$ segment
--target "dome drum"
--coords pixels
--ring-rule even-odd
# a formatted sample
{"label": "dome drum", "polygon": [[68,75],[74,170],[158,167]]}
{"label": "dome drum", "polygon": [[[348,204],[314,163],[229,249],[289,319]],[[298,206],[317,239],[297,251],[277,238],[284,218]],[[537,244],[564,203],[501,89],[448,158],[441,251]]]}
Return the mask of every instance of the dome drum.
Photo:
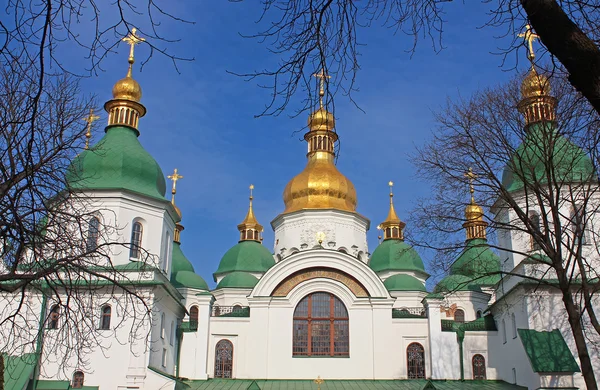
{"label": "dome drum", "polygon": [[109,113],[108,122],[108,126],[119,125],[131,127],[137,130],[139,118],[143,117],[145,115],[146,111],[145,107],[141,104],[135,101],[119,99],[114,99],[105,103],[104,108]]}

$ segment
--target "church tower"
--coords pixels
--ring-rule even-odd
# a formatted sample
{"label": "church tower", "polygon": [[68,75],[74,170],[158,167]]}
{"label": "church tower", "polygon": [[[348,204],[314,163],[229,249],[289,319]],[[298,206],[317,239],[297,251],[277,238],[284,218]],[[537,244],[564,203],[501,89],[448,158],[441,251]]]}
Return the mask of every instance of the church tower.
{"label": "church tower", "polygon": [[338,140],[338,135],[335,130],[335,117],[324,107],[325,84],[329,77],[322,71],[314,76],[320,80],[319,97],[319,108],[310,114],[308,120],[308,132],[303,136],[308,145],[307,163],[303,171],[293,178],[284,189],[283,196],[285,207],[283,213],[276,217],[271,223],[275,233],[275,254],[277,261],[302,250],[321,248],[341,251],[366,262],[367,250],[366,232],[370,221],[356,212],[357,200],[356,191],[351,181],[338,170],[335,164],[335,145]]}

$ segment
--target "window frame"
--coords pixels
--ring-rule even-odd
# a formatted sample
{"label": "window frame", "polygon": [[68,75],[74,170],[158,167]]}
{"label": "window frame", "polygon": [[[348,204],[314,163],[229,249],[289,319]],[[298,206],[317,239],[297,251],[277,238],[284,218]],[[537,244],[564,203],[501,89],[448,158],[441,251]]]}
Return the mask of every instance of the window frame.
{"label": "window frame", "polygon": [[95,251],[98,247],[98,243],[100,230],[100,219],[96,216],[92,216],[88,221],[88,230],[86,240],[86,251],[91,252]]}
{"label": "window frame", "polygon": [[[465,323],[465,311],[462,309],[459,308],[455,310],[453,316],[455,324],[456,323]],[[456,315],[459,314],[459,316]],[[458,317],[459,319],[456,318]]]}
{"label": "window frame", "polygon": [[[230,339],[220,339],[215,345],[215,352],[213,378],[224,378],[229,379],[233,378],[234,356],[234,346]],[[223,361],[221,358],[223,355],[219,353],[222,351],[230,351],[229,361]],[[221,376],[216,374],[221,371]],[[227,372],[229,374],[227,377]]]}
{"label": "window frame", "polygon": [[52,330],[58,329],[59,325],[60,313],[60,306],[59,304],[55,304],[51,306],[50,311],[48,317],[48,322],[47,329],[51,329]]}
{"label": "window frame", "polygon": [[515,339],[517,338],[517,330],[516,317],[514,313],[511,313],[511,319],[512,331],[513,333],[512,338]]}
{"label": "window frame", "polygon": [[[486,361],[485,357],[481,354],[475,354],[472,358],[472,372],[473,380],[487,380],[487,376]],[[479,370],[479,372],[477,372],[476,367],[476,359],[481,359],[483,363],[483,364]]]}
{"label": "window frame", "polygon": [[[350,347],[349,326],[349,314],[346,305],[334,293],[318,291],[306,295],[297,304],[294,311],[292,321],[292,357],[349,357]],[[313,332],[320,329],[326,322],[329,326],[327,338],[328,344],[328,350],[321,352],[313,352],[313,344],[317,339],[313,336]],[[329,312],[328,316],[313,316],[313,298],[319,294],[328,295]],[[306,316],[302,315],[298,315],[299,308],[306,300]],[[336,303],[339,303],[338,309],[342,308],[345,315],[336,316]],[[305,326],[305,332],[298,328]],[[339,351],[336,351],[336,342],[338,343],[337,347]]]}
{"label": "window frame", "polygon": [[[110,330],[110,327],[112,315],[112,308],[110,304],[103,304],[100,310],[100,319],[99,330]],[[108,318],[107,323],[105,323],[106,319],[107,318]],[[107,314],[106,309],[108,309],[108,313]]]}
{"label": "window frame", "polygon": [[507,338],[506,325],[504,317],[501,322],[502,332],[503,340],[503,344],[506,344],[507,342]]}
{"label": "window frame", "polygon": [[[139,260],[141,256],[141,252],[143,239],[144,227],[140,220],[134,220],[132,226],[130,247],[130,251],[129,255],[130,259]],[[139,231],[136,231],[136,227],[139,227]]]}
{"label": "window frame", "polygon": [[189,313],[189,317],[190,329],[195,330],[197,330],[198,327],[199,309],[197,305],[192,305],[190,308]]}
{"label": "window frame", "polygon": [[76,389],[83,388],[84,384],[85,377],[84,373],[80,370],[78,370],[74,372],[72,377],[71,388]]}
{"label": "window frame", "polygon": [[165,324],[165,313],[163,312],[161,312],[160,323],[160,336],[162,340],[164,340],[166,335]]}
{"label": "window frame", "polygon": [[[406,357],[407,379],[426,379],[426,365],[425,350],[422,344],[418,342],[411,342],[406,348]],[[423,370],[419,370],[419,362],[414,363],[414,359],[411,359],[410,352],[416,352],[420,354],[422,369]],[[411,348],[419,348],[419,351],[411,351]],[[413,364],[410,363],[413,362]]]}

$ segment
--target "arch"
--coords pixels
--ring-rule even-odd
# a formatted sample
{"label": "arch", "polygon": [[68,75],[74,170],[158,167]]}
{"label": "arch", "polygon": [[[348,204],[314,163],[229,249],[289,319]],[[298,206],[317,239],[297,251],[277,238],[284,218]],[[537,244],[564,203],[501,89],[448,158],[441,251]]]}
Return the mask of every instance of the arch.
{"label": "arch", "polygon": [[342,253],[349,254],[348,250],[346,249],[348,248],[342,247],[338,248],[337,250]]}
{"label": "arch", "polygon": [[82,388],[84,384],[84,374],[83,372],[78,370],[74,372],[71,387],[75,389],[78,388]]}
{"label": "arch", "polygon": [[48,325],[48,329],[58,329],[60,314],[60,307],[57,303],[51,307],[50,312],[48,319],[49,320]]}
{"label": "arch", "polygon": [[349,321],[348,312],[343,302],[333,294],[324,292],[314,292],[304,297],[296,306],[293,317],[293,325],[292,352],[293,356],[349,356]]}
{"label": "arch", "polygon": [[91,252],[97,249],[98,243],[99,234],[100,220],[96,216],[92,216],[88,222],[88,228],[86,244],[86,251]]}
{"label": "arch", "polygon": [[132,226],[132,230],[130,248],[130,258],[139,259],[141,254],[141,250],[143,234],[143,224],[139,221],[134,221]]}
{"label": "arch", "polygon": [[423,346],[419,343],[414,342],[408,345],[407,350],[407,373],[408,379],[425,379],[425,355]]}
{"label": "arch", "polygon": [[197,305],[192,305],[190,308],[189,312],[190,322],[190,328],[194,330],[197,330],[198,326],[199,310]]}
{"label": "arch", "polygon": [[232,378],[233,364],[233,345],[230,340],[223,339],[216,343],[215,352],[215,357],[214,378]]}
{"label": "arch", "polygon": [[472,359],[472,363],[473,377],[474,380],[486,380],[486,365],[485,358],[480,354],[475,354]]}
{"label": "arch", "polygon": [[340,282],[350,289],[356,297],[368,297],[369,293],[361,283],[352,276],[344,272],[335,269],[322,267],[324,268],[315,268],[303,269],[287,277],[279,283],[270,296],[287,296],[289,292],[301,283],[311,279],[324,278],[336,280]]}
{"label": "arch", "polygon": [[107,330],[110,329],[111,318],[112,310],[111,306],[107,304],[106,304],[102,306],[101,311],[100,325],[99,328],[103,330]]}
{"label": "arch", "polygon": [[160,326],[160,335],[161,339],[165,339],[165,312],[161,313]]}
{"label": "arch", "polygon": [[457,323],[464,323],[465,321],[465,312],[461,309],[456,309],[454,313],[454,321]]}
{"label": "arch", "polygon": [[477,310],[476,315],[476,319],[482,318],[483,317],[482,310]]}

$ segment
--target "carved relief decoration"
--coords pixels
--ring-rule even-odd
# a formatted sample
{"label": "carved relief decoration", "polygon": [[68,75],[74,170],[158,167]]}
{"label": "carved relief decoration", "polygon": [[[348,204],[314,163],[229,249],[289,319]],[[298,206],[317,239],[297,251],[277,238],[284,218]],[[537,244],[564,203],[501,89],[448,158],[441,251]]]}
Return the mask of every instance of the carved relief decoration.
{"label": "carved relief decoration", "polygon": [[369,297],[369,294],[365,287],[357,280],[353,277],[345,273],[335,269],[329,268],[311,268],[309,269],[301,270],[285,278],[272,292],[271,296],[285,297],[291,290],[301,283],[308,280],[319,278],[325,278],[335,280],[340,282],[350,289],[356,297]]}
{"label": "carved relief decoration", "polygon": [[318,244],[317,233],[324,233],[325,241],[336,241],[336,237],[335,230],[332,224],[326,223],[320,223],[318,222],[314,224],[311,224],[308,228],[304,229],[301,234],[301,243],[306,244],[310,247]]}

